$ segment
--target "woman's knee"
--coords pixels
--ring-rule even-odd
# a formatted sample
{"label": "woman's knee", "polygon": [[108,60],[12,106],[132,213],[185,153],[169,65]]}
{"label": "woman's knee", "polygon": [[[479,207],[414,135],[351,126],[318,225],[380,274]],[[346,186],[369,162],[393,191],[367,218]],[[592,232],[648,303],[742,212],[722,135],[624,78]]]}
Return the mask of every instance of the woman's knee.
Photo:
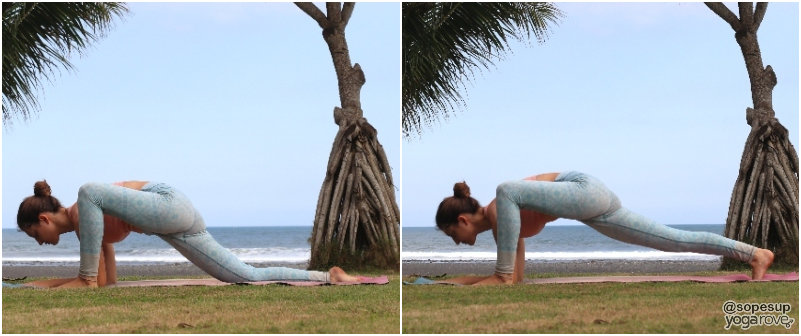
{"label": "woman's knee", "polygon": [[78,199],[80,200],[82,199],[90,201],[97,204],[98,197],[102,188],[105,184],[94,182],[86,183],[79,187],[78,194]]}
{"label": "woman's knee", "polygon": [[520,189],[519,181],[508,181],[500,184],[496,187],[496,198],[499,199],[514,200],[519,193],[519,187]]}

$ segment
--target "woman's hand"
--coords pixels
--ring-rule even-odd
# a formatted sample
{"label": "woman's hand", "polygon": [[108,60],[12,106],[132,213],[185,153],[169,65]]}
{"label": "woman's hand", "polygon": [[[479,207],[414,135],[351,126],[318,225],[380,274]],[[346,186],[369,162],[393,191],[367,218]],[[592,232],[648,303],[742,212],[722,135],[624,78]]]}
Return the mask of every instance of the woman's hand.
{"label": "woman's hand", "polygon": [[38,287],[43,288],[52,288],[57,287],[70,281],[74,280],[74,278],[59,278],[55,279],[51,279],[34,281],[26,283],[26,285]]}
{"label": "woman's hand", "polygon": [[85,279],[80,277],[76,277],[67,282],[60,285],[55,288],[77,288],[90,287],[97,288],[98,286],[97,282]]}
{"label": "woman's hand", "polygon": [[496,272],[496,273],[478,282],[474,283],[474,285],[489,285],[506,284],[510,284],[510,285],[514,283],[513,275],[510,273],[500,273]]}
{"label": "woman's hand", "polygon": [[455,284],[464,285],[472,285],[484,280],[488,277],[485,276],[462,276],[464,277],[459,277],[446,279],[444,280],[440,280],[440,282]]}

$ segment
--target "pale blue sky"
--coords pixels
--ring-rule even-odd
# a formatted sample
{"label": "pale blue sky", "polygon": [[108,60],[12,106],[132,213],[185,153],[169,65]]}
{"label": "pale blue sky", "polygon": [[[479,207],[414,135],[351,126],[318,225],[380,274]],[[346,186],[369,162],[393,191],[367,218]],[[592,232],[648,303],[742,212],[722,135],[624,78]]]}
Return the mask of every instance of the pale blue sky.
{"label": "pale blue sky", "polygon": [[[752,106],[749,83],[742,55],[729,25],[700,3],[655,3],[649,4],[559,3],[565,16],[544,45],[521,46],[515,42],[512,54],[496,64],[497,68],[480,73],[467,87],[465,109],[402,145],[403,226],[433,226],[436,207],[443,197],[452,195],[452,183],[466,179],[474,195],[483,205],[492,200],[498,183],[550,171],[580,170],[602,179],[621,199],[624,206],[667,224],[724,223],[745,140],[750,129],[745,120],[745,108]],[[758,34],[765,65],[772,65],[779,79],[772,98],[778,119],[789,129],[793,145],[798,149],[799,79],[799,11],[797,3],[771,3]],[[559,220],[559,224],[579,222]]]}
{"label": "pale blue sky", "polygon": [[[432,226],[435,208],[456,181],[466,180],[481,203],[490,202],[497,183],[542,172],[577,169],[605,180],[629,208],[668,224],[724,222],[748,127],[743,118],[751,100],[744,63],[730,27],[700,3],[637,4],[559,3],[566,15],[544,45],[513,46],[514,52],[490,71],[484,71],[468,85],[464,110],[412,139],[400,140],[400,6],[396,3],[359,3],[347,31],[352,58],[365,69],[367,80],[361,95],[366,117],[379,131],[379,138],[389,157],[395,180],[402,181],[403,226]],[[77,189],[83,182],[143,179],[170,182],[190,196],[211,226],[272,225],[310,225],[336,128],[330,111],[339,103],[331,60],[317,24],[291,4],[188,4],[130,3],[131,12],[82,57],[74,59],[75,72],[66,72],[44,87],[39,117],[2,131],[2,227],[14,227],[18,201],[32,193],[33,182],[46,177],[64,204],[74,203]],[[780,81],[774,92],[774,108],[798,149],[798,3],[771,3],[759,33],[764,63],[772,65]]]}
{"label": "pale blue sky", "polygon": [[[16,228],[16,212],[22,198],[31,195],[34,182],[46,177],[55,195],[67,206],[75,202],[79,185],[89,181],[110,182],[132,179],[162,181],[174,185],[192,199],[209,226],[312,225],[315,207],[337,126],[333,120],[333,107],[340,105],[332,60],[317,23],[291,3],[129,3],[130,13],[84,55],[72,59],[76,71],[63,73],[44,85],[39,115],[29,122],[16,121],[12,128],[2,130],[2,228]],[[361,65],[368,80],[362,90],[362,105],[367,119],[379,130],[378,136],[388,156],[396,184],[400,182],[400,3],[358,3],[347,30],[351,59]]]}

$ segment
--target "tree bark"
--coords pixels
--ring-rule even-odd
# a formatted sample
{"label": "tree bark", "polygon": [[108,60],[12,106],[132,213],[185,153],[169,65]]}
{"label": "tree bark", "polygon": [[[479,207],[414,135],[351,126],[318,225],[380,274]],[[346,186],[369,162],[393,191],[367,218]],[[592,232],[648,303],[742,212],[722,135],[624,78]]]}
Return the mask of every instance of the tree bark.
{"label": "tree bark", "polygon": [[360,91],[366,80],[359,64],[351,65],[345,30],[354,8],[354,3],[326,3],[326,14],[312,3],[294,3],[303,11],[316,21],[322,29],[322,36],[328,46],[336,72],[341,107],[334,107],[334,120],[339,128],[333,144],[315,215],[311,240],[311,254],[309,269],[325,269],[334,265],[356,267],[370,266],[382,268],[397,268],[400,262],[399,245],[399,211],[394,195],[394,186],[389,165],[384,151],[377,138],[377,132],[363,116],[360,100]]}
{"label": "tree bark", "polygon": [[[741,48],[750,82],[753,108],[746,108],[746,123],[752,127],[741,158],[739,174],[734,186],[726,224],[725,235],[730,238],[774,251],[777,262],[793,265],[798,265],[798,225],[799,221],[798,200],[798,155],[789,140],[788,132],[775,117],[772,102],[772,90],[777,84],[777,79],[771,65],[764,67],[758,42],[757,32],[767,10],[767,3],[758,3],[755,10],[751,3],[738,3],[739,18],[722,3],[705,3],[709,8],[731,26],[735,33],[735,40]],[[734,266],[738,262],[724,258],[723,268]]]}

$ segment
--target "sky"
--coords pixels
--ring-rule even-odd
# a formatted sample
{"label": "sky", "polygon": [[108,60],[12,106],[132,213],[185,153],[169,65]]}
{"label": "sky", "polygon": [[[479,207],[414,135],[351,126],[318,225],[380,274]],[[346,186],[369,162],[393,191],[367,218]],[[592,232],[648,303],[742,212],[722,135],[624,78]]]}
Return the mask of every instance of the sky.
{"label": "sky", "polygon": [[[191,199],[209,226],[312,225],[319,193],[337,127],[333,119],[333,108],[340,104],[332,59],[316,22],[291,3],[129,3],[129,13],[116,22],[107,35],[82,54],[71,58],[75,71],[62,71],[50,82],[45,82],[39,97],[41,109],[31,121],[16,121],[2,133],[2,228],[15,228],[18,204],[33,193],[33,183],[46,178],[54,195],[67,207],[76,201],[79,186],[87,182],[112,182],[126,180],[163,181],[176,187]],[[358,3],[346,31],[352,61],[361,65],[367,80],[360,94],[365,117],[375,128],[390,162],[394,181],[400,181],[400,3]]]}
{"label": "sky", "polygon": [[[352,60],[363,67],[367,80],[361,95],[366,118],[375,126],[391,165],[402,212],[402,226],[432,226],[437,203],[450,194],[454,182],[466,180],[482,205],[490,202],[499,183],[544,172],[578,170],[598,177],[618,195],[626,207],[667,224],[724,223],[745,140],[750,129],[745,120],[745,108],[752,105],[743,58],[730,27],[701,3],[558,3],[565,15],[544,44],[513,43],[512,52],[488,71],[482,71],[467,85],[465,107],[446,120],[425,129],[421,135],[402,139],[400,123],[400,5],[396,3],[358,3],[347,30]],[[40,113],[29,122],[17,121],[2,133],[2,228],[13,228],[19,201],[32,194],[33,182],[47,178],[55,196],[68,205],[75,202],[79,185],[89,181],[110,182],[135,179],[168,182],[187,194],[211,226],[311,225],[336,127],[331,112],[339,103],[333,66],[318,24],[290,3],[129,3],[130,12],[82,56],[72,58],[76,70],[63,72],[42,88]],[[771,3],[758,34],[764,62],[774,68],[779,80],[773,95],[774,109],[798,150],[799,4]],[[555,224],[576,223],[559,219]]]}
{"label": "sky", "polygon": [[[750,129],[745,120],[745,108],[751,106],[750,86],[742,55],[730,26],[701,3],[558,3],[565,15],[558,25],[552,27],[548,40],[542,45],[513,43],[512,52],[487,71],[483,71],[467,84],[465,106],[455,114],[402,142],[402,226],[434,226],[434,217],[439,201],[452,194],[453,183],[464,180],[471,187],[472,195],[484,206],[494,198],[497,184],[545,172],[578,170],[599,178],[620,197],[623,206],[666,224],[724,224],[743,149]],[[799,11],[797,3],[771,3],[758,33],[764,64],[772,66],[779,80],[772,94],[776,116],[789,131],[792,143],[798,152],[799,98]],[[581,223],[559,219],[554,225]]]}

